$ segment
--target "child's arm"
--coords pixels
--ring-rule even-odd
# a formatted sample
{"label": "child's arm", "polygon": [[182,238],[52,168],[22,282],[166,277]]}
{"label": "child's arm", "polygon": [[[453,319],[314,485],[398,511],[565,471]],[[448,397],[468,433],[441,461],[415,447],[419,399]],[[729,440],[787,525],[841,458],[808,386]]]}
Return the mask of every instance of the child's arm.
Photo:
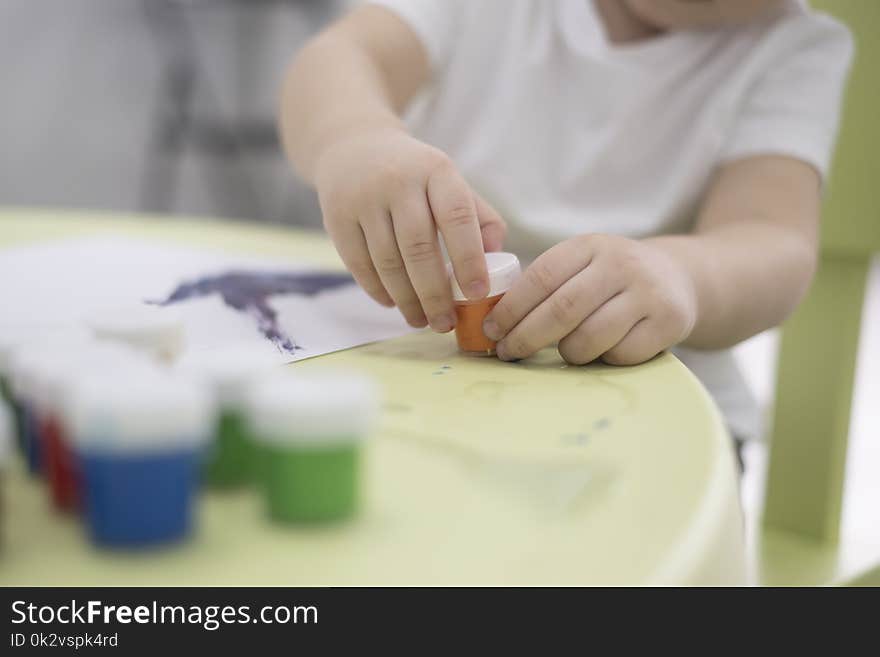
{"label": "child's arm", "polygon": [[687,345],[695,348],[714,349],[730,346],[761,331],[779,324],[793,311],[806,293],[816,267],[820,208],[820,180],[817,171],[806,163],[785,157],[761,156],[734,162],[721,169],[704,203],[693,235],[657,237],[649,241],[675,258],[687,269],[695,287],[697,311],[696,322],[686,341]]}
{"label": "child's arm", "polygon": [[308,42],[292,61],[284,80],[280,118],[282,134],[288,156],[299,173],[309,182],[315,183],[317,161],[331,144],[366,131],[405,131],[399,115],[421,86],[428,81],[430,73],[426,54],[412,31],[391,12],[368,6],[351,13]]}
{"label": "child's arm", "polygon": [[670,346],[681,343],[700,348],[723,348],[781,322],[795,307],[807,289],[815,267],[820,195],[819,175],[813,167],[798,160],[780,156],[754,156],[723,166],[710,188],[693,234],[635,240],[605,235],[586,235],[563,242],[539,257],[489,315],[484,328],[489,337],[500,340],[497,351],[502,359],[523,358],[556,341],[565,360],[584,364],[600,357],[613,364],[632,364],[645,361]]}
{"label": "child's arm", "polygon": [[424,48],[409,27],[391,11],[369,6],[359,8],[311,41],[296,57],[286,77],[282,98],[281,127],[285,149],[298,171],[318,189],[325,226],[342,259],[362,287],[381,304],[397,306],[410,324],[446,331],[454,327],[455,313],[436,230],[441,232],[458,280],[466,283],[464,292],[477,299],[488,293],[488,279],[483,251],[500,249],[505,227],[499,215],[471,190],[444,153],[407,135],[398,115],[422,85],[430,79],[430,65]]}

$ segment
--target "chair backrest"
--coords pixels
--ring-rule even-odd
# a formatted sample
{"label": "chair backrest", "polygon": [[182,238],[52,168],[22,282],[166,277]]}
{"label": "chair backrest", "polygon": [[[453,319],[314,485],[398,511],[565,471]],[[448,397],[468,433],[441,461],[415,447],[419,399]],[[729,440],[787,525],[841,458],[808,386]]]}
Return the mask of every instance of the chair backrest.
{"label": "chair backrest", "polygon": [[876,190],[880,185],[880,79],[876,70],[880,63],[880,0],[812,0],[811,5],[838,18],[850,28],[856,40],[856,54],[846,94],[836,154],[823,208],[822,253],[819,270],[808,298],[784,326],[779,365],[769,467],[763,519],[764,527],[831,544],[838,539],[853,384],[865,283],[871,254],[880,251],[880,204]]}
{"label": "chair backrest", "polygon": [[872,253],[880,251],[880,203],[877,196],[880,183],[880,64],[880,2],[873,0],[811,0],[810,4],[817,10],[825,12],[846,23],[855,37],[856,53],[846,95],[834,165],[828,187],[823,215],[822,242],[824,251],[837,254]]}

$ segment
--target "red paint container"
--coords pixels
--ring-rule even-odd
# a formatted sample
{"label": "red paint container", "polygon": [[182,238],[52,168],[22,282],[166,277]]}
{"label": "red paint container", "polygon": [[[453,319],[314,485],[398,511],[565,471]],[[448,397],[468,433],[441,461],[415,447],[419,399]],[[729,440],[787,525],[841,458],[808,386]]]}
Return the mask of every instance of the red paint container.
{"label": "red paint container", "polygon": [[82,493],[78,462],[69,434],[63,421],[65,399],[74,381],[85,372],[98,372],[112,369],[138,357],[126,347],[99,345],[89,340],[63,347],[57,346],[45,352],[45,357],[34,372],[32,398],[36,419],[36,435],[40,445],[44,472],[49,490],[50,498],[55,508],[62,511],[79,511]]}
{"label": "red paint container", "polygon": [[80,508],[81,496],[80,477],[73,452],[60,420],[56,414],[49,412],[42,415],[39,425],[40,438],[42,443],[45,470],[49,487],[51,499],[56,508],[63,511],[76,511]]}

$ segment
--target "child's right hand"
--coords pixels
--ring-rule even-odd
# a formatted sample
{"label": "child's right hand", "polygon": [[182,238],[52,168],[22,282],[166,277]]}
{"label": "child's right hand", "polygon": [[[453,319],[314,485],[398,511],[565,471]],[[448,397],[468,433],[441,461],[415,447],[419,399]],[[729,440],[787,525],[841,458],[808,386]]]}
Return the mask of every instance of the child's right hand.
{"label": "child's right hand", "polygon": [[469,187],[447,155],[395,128],[362,132],[333,143],[324,150],[315,168],[315,181],[326,228],[343,261],[361,287],[374,299],[385,306],[396,305],[410,325],[423,328],[427,323],[436,331],[447,332],[455,326],[454,305],[437,234],[439,228],[462,291],[471,299],[484,298],[490,288],[483,252],[500,250],[507,227],[499,214]]}

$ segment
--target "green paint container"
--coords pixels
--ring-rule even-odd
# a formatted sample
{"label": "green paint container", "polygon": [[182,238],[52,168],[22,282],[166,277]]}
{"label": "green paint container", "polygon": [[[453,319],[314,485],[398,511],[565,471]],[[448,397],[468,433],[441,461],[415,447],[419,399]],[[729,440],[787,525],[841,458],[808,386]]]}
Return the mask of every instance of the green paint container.
{"label": "green paint container", "polygon": [[248,413],[254,435],[260,444],[260,474],[270,517],[282,523],[319,523],[337,521],[351,516],[357,511],[360,485],[360,466],[362,447],[377,414],[378,398],[373,383],[357,375],[332,374],[302,375],[288,371],[259,384],[253,389]]}
{"label": "green paint container", "polygon": [[13,402],[11,384],[7,376],[0,373],[0,400],[10,404]]}
{"label": "green paint container", "polygon": [[264,445],[265,467],[263,474],[267,493],[269,515],[274,519],[283,522],[321,522],[342,519],[353,515],[356,509],[360,450],[356,443],[325,448],[316,447],[292,449],[275,445]]}
{"label": "green paint container", "polygon": [[[13,417],[10,409],[4,400],[0,400],[0,521],[5,517],[4,509],[5,501],[4,481],[9,464],[11,449],[13,426]],[[3,536],[5,532],[1,522],[0,525],[0,548],[4,543]]]}
{"label": "green paint container", "polygon": [[250,347],[224,349],[220,351],[192,351],[185,353],[175,367],[189,377],[200,380],[211,389],[220,410],[212,444],[208,452],[203,474],[206,482],[214,488],[235,488],[254,481],[257,460],[256,447],[245,412],[245,407],[248,393],[261,377],[270,376],[279,365],[273,352]]}
{"label": "green paint container", "polygon": [[204,472],[206,481],[210,484],[219,487],[235,487],[252,481],[254,477],[256,454],[256,447],[249,432],[246,420],[242,412],[227,409],[220,413],[215,433],[215,442],[207,460]]}

